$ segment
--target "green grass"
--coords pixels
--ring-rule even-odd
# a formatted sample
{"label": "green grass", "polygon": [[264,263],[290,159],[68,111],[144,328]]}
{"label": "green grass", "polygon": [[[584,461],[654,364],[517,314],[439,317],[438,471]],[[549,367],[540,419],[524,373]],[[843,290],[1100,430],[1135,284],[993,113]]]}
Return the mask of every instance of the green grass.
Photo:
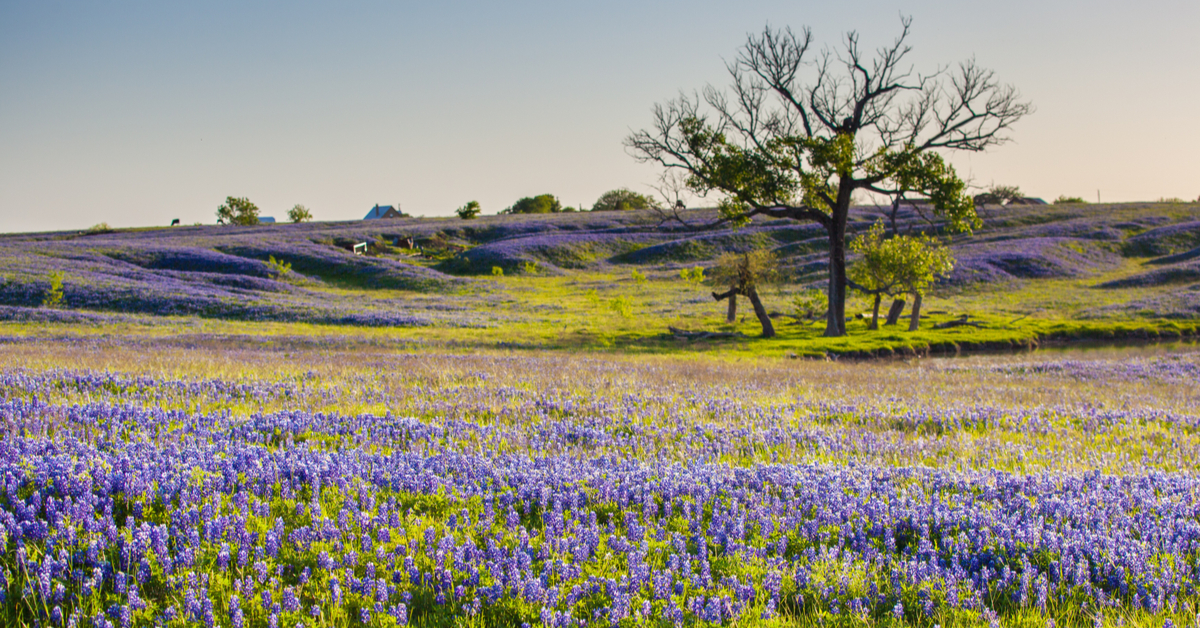
{"label": "green grass", "polygon": [[[111,325],[0,322],[0,335],[37,336],[252,337],[265,342],[276,336],[346,344],[408,344],[466,351],[488,348],[519,348],[558,351],[581,350],[638,354],[719,354],[772,357],[905,355],[915,353],[1018,349],[1071,340],[1172,339],[1200,334],[1199,319],[1163,319],[1151,312],[1129,313],[1121,305],[1135,300],[1168,296],[1180,288],[1169,286],[1113,290],[1098,288],[1099,284],[1144,271],[1146,260],[1130,259],[1115,269],[1087,278],[1017,281],[967,290],[933,292],[925,297],[920,331],[908,332],[907,312],[898,325],[871,331],[858,315],[869,315],[870,301],[852,292],[847,301],[847,336],[824,338],[824,321],[798,320],[791,315],[791,301],[800,288],[786,284],[761,291],[768,311],[780,314],[773,319],[778,335],[772,339],[758,338],[761,328],[743,298],[736,323],[725,323],[725,302],[715,303],[709,295],[717,286],[684,281],[676,273],[647,271],[640,280],[620,269],[609,272],[569,271],[560,275],[525,274],[484,277],[440,289],[415,291],[348,280],[311,288],[341,299],[352,299],[382,307],[409,307],[416,314],[428,308],[460,308],[487,324],[479,328],[444,327],[368,328],[300,323],[230,321],[190,317],[130,316],[130,322]],[[688,342],[668,335],[668,326],[696,331],[737,332],[743,337]],[[934,325],[964,315],[981,325],[936,329]]]}

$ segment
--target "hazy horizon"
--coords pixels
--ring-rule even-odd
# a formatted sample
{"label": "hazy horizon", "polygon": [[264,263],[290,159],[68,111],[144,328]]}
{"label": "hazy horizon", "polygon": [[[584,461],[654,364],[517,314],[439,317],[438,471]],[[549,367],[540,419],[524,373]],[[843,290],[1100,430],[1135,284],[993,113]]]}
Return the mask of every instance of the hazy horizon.
{"label": "hazy horizon", "polygon": [[176,6],[132,2],[4,4],[0,11],[0,232],[78,229],[102,222],[118,227],[215,222],[215,209],[228,196],[245,196],[278,221],[297,203],[307,206],[317,220],[360,220],[374,204],[395,204],[414,215],[446,216],[471,199],[492,215],[523,196],[553,193],[567,206],[590,206],[603,191],[624,186],[645,193],[659,171],[628,156],[621,141],[632,131],[649,126],[651,107],[684,91],[728,84],[723,60],[734,57],[747,34],[771,26],[811,27],[818,43],[836,46],[846,30],[858,30],[865,50],[888,43],[898,34],[900,13],[913,17],[911,62],[922,71],[973,57],[1033,103],[1037,112],[1016,124],[1010,143],[983,154],[949,154],[962,176],[978,186],[1007,183],[1049,201],[1061,194],[1118,203],[1200,195],[1194,148],[1200,141],[1194,61],[1200,58],[1200,5],[1193,2],[1009,3],[1003,10],[921,2],[798,3],[761,1],[737,4],[612,2],[601,5],[370,2],[333,6],[314,3],[217,3]]}

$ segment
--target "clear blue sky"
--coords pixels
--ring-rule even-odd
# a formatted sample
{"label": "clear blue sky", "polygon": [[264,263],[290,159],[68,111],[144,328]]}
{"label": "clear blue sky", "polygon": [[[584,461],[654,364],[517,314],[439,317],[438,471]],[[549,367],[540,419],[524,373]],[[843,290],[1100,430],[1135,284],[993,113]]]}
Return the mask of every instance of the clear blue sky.
{"label": "clear blue sky", "polygon": [[603,191],[621,186],[646,191],[658,172],[626,155],[621,141],[631,131],[650,125],[650,106],[686,90],[727,83],[722,59],[733,58],[748,33],[767,25],[812,26],[818,41],[836,45],[844,32],[856,28],[867,48],[892,41],[902,12],[914,18],[912,59],[919,70],[974,57],[1033,102],[1038,110],[1014,129],[1014,142],[984,154],[953,156],[961,174],[980,184],[1015,184],[1030,194],[1050,198],[1064,194],[1118,201],[1200,196],[1200,1],[949,2],[825,1],[504,2],[70,2],[0,1],[0,232],[83,228],[102,221],[118,227],[215,221],[214,211],[226,196],[246,196],[278,219],[294,204],[306,204],[318,220],[359,219],[375,204],[397,203],[414,215],[450,215],[454,208],[476,198],[490,215],[522,196],[553,192],[567,205],[591,204]]}

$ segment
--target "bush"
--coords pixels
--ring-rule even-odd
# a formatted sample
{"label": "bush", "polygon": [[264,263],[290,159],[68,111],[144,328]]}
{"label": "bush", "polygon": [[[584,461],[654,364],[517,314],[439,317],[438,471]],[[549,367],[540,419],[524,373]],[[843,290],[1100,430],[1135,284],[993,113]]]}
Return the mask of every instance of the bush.
{"label": "bush", "polygon": [[593,204],[592,211],[610,211],[644,209],[659,206],[655,200],[647,196],[632,191],[627,188],[621,188],[606,192]]}
{"label": "bush", "polygon": [[558,213],[562,211],[562,206],[558,199],[554,196],[550,194],[543,194],[533,197],[525,197],[520,199],[511,206],[500,212],[503,214],[527,214]]}
{"label": "bush", "polygon": [[615,297],[608,302],[609,309],[622,318],[630,318],[632,315],[632,306],[628,299],[624,297]]}
{"label": "bush", "polygon": [[1069,197],[1064,195],[1060,195],[1053,203],[1057,205],[1060,204],[1086,204],[1086,201],[1081,197]]}
{"label": "bush", "polygon": [[64,275],[60,272],[52,272],[50,276],[50,285],[43,298],[42,306],[50,308],[61,306],[64,295],[63,288],[63,283]]}
{"label": "bush", "polygon": [[264,262],[268,267],[270,273],[277,277],[283,277],[291,273],[292,269],[290,263],[275,259],[271,254],[268,261]]}
{"label": "bush", "polygon": [[692,268],[684,268],[680,270],[680,278],[686,282],[700,284],[705,280],[704,269],[700,266],[696,266]]}
{"label": "bush", "polygon": [[796,316],[805,319],[813,319],[824,314],[826,312],[828,305],[827,295],[825,291],[809,288],[794,296],[792,301]]}

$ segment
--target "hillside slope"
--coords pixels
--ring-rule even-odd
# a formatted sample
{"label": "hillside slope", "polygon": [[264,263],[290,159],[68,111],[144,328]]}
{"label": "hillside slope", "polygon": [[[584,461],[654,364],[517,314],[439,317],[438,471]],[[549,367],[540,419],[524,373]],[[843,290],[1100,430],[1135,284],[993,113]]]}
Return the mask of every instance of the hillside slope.
{"label": "hillside slope", "polygon": [[[40,316],[27,310],[47,302],[55,276],[62,278],[61,309],[74,310],[376,326],[486,327],[504,322],[505,315],[489,305],[504,298],[489,289],[493,273],[569,276],[579,272],[627,276],[633,268],[653,279],[677,278],[681,267],[710,266],[721,253],[767,247],[778,254],[793,286],[820,285],[824,278],[826,239],[818,225],[782,220],[758,220],[741,229],[705,228],[717,219],[714,210],[685,211],[686,224],[662,221],[650,211],[483,217],[468,221],[452,218],[265,225],[252,227],[206,226],[111,231],[0,235],[0,305],[6,318]],[[937,290],[945,294],[1001,294],[1030,287],[1030,282],[1067,279],[1093,280],[1098,303],[1089,316],[1200,317],[1200,204],[1130,204],[984,208],[985,226],[973,235],[950,238],[958,264]],[[862,207],[853,211],[850,232],[863,230],[882,216],[877,208]],[[902,231],[925,225],[909,212],[899,219]],[[355,243],[367,243],[367,255],[352,253]]]}

